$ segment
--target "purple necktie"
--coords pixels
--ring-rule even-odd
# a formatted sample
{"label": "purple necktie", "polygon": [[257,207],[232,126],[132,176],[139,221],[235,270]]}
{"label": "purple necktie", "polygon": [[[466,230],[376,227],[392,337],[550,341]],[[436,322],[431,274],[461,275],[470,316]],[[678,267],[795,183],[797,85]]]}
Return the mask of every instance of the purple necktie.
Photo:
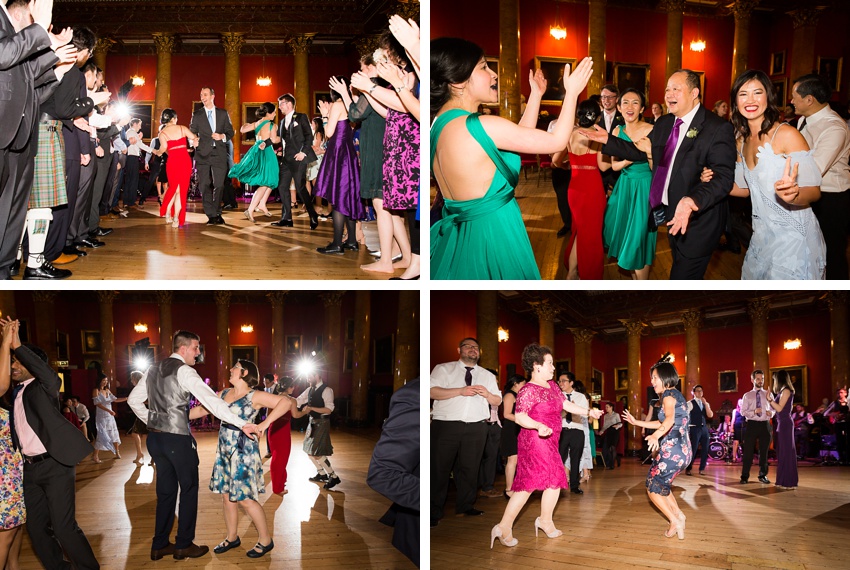
{"label": "purple necktie", "polygon": [[674,154],[679,137],[680,127],[683,121],[677,117],[673,128],[664,148],[664,152],[661,160],[656,168],[651,182],[650,197],[650,204],[653,209],[661,203],[668,171],[672,164]]}
{"label": "purple necktie", "polygon": [[756,396],[756,400],[757,408],[761,408],[761,402],[760,395],[760,391],[757,390]]}
{"label": "purple necktie", "polygon": [[471,386],[472,384],[472,373],[473,367],[466,367],[465,382],[467,386]]}

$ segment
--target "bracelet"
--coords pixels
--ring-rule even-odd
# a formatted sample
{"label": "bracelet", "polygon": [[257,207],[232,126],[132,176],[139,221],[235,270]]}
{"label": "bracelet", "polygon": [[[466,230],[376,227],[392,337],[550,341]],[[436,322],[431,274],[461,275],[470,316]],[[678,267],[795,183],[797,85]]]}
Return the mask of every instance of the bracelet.
{"label": "bracelet", "polygon": [[401,94],[399,93],[406,88],[404,85],[402,85],[398,87],[394,87],[394,89],[397,93]]}
{"label": "bracelet", "polygon": [[377,86],[376,84],[372,84],[372,85],[368,91],[368,93],[372,93],[376,88]]}

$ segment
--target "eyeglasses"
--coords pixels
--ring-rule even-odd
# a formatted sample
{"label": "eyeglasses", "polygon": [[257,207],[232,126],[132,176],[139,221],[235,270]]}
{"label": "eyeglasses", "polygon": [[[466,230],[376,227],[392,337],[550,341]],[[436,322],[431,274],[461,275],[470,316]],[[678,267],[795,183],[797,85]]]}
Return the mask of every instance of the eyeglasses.
{"label": "eyeglasses", "polygon": [[476,345],[467,344],[463,344],[462,346],[461,344],[461,348],[468,348],[478,350],[480,350],[480,347]]}

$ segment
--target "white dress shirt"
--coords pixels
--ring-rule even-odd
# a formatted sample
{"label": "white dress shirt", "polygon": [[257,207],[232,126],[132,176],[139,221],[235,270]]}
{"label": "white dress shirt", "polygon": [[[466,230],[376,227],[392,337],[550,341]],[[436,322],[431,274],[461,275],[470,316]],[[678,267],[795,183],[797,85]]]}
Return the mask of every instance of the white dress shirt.
{"label": "white dress shirt", "polygon": [[[489,420],[490,416],[490,405],[485,397],[478,395],[472,396],[458,396],[446,399],[434,401],[432,419],[442,421],[459,421],[470,423]],[[437,365],[433,370],[430,377],[430,388],[454,389],[465,387],[466,365],[459,361]],[[501,396],[495,376],[482,367],[475,365],[472,370],[472,385],[480,385],[485,387],[490,393],[499,396],[501,401]]]}
{"label": "white dress shirt", "polygon": [[700,109],[701,105],[697,104],[688,114],[683,117],[681,117],[682,123],[679,128],[679,135],[672,158],[670,162],[666,177],[662,199],[662,203],[669,206],[668,195],[668,189],[673,170],[677,153],[698,110]]}
{"label": "white dress shirt", "polygon": [[805,125],[801,132],[810,147],[813,157],[821,172],[822,178],[820,188],[822,192],[842,192],[850,189],[850,167],[848,163],[848,156],[850,152],[850,130],[844,120],[828,106],[810,116],[805,118]]}
{"label": "white dress shirt", "polygon": [[[742,415],[748,420],[757,421],[768,421],[774,414],[773,408],[768,403],[768,393],[765,389],[758,390],[754,389],[744,394],[742,398],[741,411]],[[757,404],[756,392],[760,392],[761,406],[762,414],[756,414]]]}
{"label": "white dress shirt", "polygon": [[136,142],[131,144],[127,147],[127,152],[128,156],[133,156],[137,157],[140,156],[140,150],[144,150],[150,154],[152,149],[148,145],[144,143],[142,138],[136,130],[132,129],[128,129],[126,133],[128,141],[135,138]]}
{"label": "white dress shirt", "polygon": [[[230,410],[229,405],[216,394],[203,380],[194,368],[188,365],[184,365],[177,370],[177,378],[179,386],[184,390],[190,392],[204,407],[221,420],[240,428],[249,423]],[[128,404],[139,419],[147,424],[149,411],[144,402],[149,399],[146,382],[148,373],[146,372],[128,397]],[[178,353],[174,353],[169,356],[185,363],[186,362]]]}
{"label": "white dress shirt", "polygon": [[[322,395],[324,406],[330,409],[331,413],[334,409],[334,394],[333,389],[328,386],[323,390]],[[308,388],[301,393],[296,400],[297,407],[300,407],[308,403],[310,388]],[[323,385],[323,382],[319,381],[315,387],[317,389]],[[322,414],[323,418],[329,416],[329,414]]]}
{"label": "white dress shirt", "polygon": [[[575,390],[573,390],[570,394],[564,393],[565,398],[568,397],[568,400],[575,404],[584,408],[589,408],[587,398],[581,393]],[[566,422],[566,416],[562,416],[562,428],[567,429],[574,429],[583,430],[584,428],[581,420],[582,416],[578,414],[572,414],[572,422]]]}

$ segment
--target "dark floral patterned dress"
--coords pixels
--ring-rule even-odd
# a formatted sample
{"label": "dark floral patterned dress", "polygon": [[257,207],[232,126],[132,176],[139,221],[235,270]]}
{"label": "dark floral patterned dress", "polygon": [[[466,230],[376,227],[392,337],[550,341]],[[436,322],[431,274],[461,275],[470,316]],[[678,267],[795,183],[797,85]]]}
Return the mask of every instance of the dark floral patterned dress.
{"label": "dark floral patterned dress", "polygon": [[[248,499],[259,500],[259,494],[265,493],[262,463],[258,442],[246,436],[235,426],[228,427],[223,423],[220,430],[216,457],[208,489],[214,493],[227,494],[230,501],[240,501]],[[247,395],[229,404],[230,411],[248,422],[254,422],[258,412],[252,405],[254,390],[250,390]],[[221,398],[223,399],[230,389],[222,391]]]}
{"label": "dark floral patterned dress", "polygon": [[662,406],[659,412],[659,421],[664,422],[665,416],[662,402],[667,395],[676,399],[674,424],[668,433],[659,440],[659,450],[652,463],[646,482],[646,486],[650,492],[665,496],[669,495],[673,479],[683,471],[690,462],[693,454],[690,443],[688,429],[689,417],[686,400],[678,390],[672,389],[666,389],[661,396]]}
{"label": "dark floral patterned dress", "polygon": [[420,183],[420,125],[411,114],[398,112],[389,108],[387,112],[384,140],[383,187],[384,208],[392,210],[403,210],[416,209],[418,203]]}
{"label": "dark floral patterned dress", "polygon": [[18,527],[26,522],[26,513],[24,501],[22,480],[23,474],[22,459],[20,453],[13,448],[10,429],[9,418],[10,412],[0,407],[0,530],[7,530]]}

